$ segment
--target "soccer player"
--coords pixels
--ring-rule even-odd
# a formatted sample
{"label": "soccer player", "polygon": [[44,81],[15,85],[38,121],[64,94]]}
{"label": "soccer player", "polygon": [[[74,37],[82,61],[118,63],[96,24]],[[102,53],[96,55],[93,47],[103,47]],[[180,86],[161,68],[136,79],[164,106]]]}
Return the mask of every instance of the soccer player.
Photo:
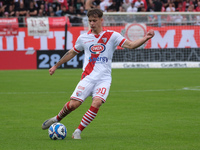
{"label": "soccer player", "polygon": [[84,115],[79,126],[72,135],[72,138],[77,139],[81,139],[81,133],[95,118],[101,105],[106,102],[106,99],[109,93],[110,88],[111,84],[111,65],[113,54],[117,46],[120,46],[124,48],[133,49],[139,47],[154,36],[154,30],[149,30],[146,35],[142,38],[135,41],[130,41],[126,39],[120,34],[117,32],[103,29],[102,25],[103,17],[102,19],[103,13],[100,9],[95,8],[89,10],[87,14],[91,30],[88,32],[80,35],[77,40],[74,47],[72,49],[65,53],[65,55],[51,68],[49,70],[50,75],[53,75],[57,68],[64,63],[65,63],[82,51],[84,51],[85,56],[84,61],[83,67],[83,71],[80,82],[79,82],[71,96],[70,99],[56,116],[45,121],[42,125],[42,129],[48,129],[52,123],[61,121],[64,117],[68,115],[82,104],[88,96],[92,96],[92,103],[89,109]]}

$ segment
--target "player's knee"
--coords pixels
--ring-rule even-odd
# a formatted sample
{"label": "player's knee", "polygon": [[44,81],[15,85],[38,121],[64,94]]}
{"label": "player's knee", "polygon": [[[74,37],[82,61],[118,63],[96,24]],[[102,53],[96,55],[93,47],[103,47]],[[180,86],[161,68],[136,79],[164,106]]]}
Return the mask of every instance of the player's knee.
{"label": "player's knee", "polygon": [[96,108],[100,108],[100,107],[102,104],[103,103],[101,99],[97,98],[98,99],[93,99],[92,106]]}
{"label": "player's knee", "polygon": [[82,103],[80,101],[74,100],[70,100],[70,102],[69,106],[72,111],[79,107]]}

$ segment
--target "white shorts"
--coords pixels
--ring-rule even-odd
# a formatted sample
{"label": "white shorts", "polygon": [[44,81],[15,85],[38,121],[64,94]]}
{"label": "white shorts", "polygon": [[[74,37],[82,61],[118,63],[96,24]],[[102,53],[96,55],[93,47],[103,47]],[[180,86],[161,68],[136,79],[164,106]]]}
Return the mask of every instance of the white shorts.
{"label": "white shorts", "polygon": [[82,79],[78,84],[75,89],[73,93],[70,98],[70,99],[74,99],[79,101],[84,102],[85,100],[88,96],[92,96],[92,99],[96,98],[100,98],[103,102],[106,102],[106,99],[109,93],[110,88],[111,84],[111,82],[110,80],[100,81],[93,81],[93,82],[86,80]]}

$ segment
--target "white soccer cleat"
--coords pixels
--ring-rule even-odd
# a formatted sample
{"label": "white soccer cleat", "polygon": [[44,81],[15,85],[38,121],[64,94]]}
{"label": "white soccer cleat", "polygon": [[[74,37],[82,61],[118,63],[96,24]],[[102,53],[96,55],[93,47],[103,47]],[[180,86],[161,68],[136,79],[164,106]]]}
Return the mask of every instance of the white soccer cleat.
{"label": "white soccer cleat", "polygon": [[56,116],[47,120],[42,124],[42,128],[43,130],[47,129],[54,123],[58,122],[56,118]]}
{"label": "white soccer cleat", "polygon": [[75,139],[81,139],[81,135],[80,137],[81,132],[76,130],[75,130],[73,134],[72,133],[72,138]]}

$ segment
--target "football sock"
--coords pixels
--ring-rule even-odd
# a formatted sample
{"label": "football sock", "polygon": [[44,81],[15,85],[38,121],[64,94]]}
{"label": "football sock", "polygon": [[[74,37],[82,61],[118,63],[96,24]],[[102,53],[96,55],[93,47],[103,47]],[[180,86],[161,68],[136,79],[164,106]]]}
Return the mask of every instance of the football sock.
{"label": "football sock", "polygon": [[83,129],[89,125],[91,121],[95,119],[96,116],[99,109],[92,106],[91,106],[89,110],[87,111],[83,117],[81,122],[79,126],[78,125],[78,129],[82,131]]}
{"label": "football sock", "polygon": [[74,110],[71,110],[69,106],[70,102],[71,101],[67,102],[59,113],[56,118],[57,118],[58,121],[60,121],[66,116]]}
{"label": "football sock", "polygon": [[75,131],[76,132],[77,132],[81,133],[82,131],[81,130],[77,128]]}

